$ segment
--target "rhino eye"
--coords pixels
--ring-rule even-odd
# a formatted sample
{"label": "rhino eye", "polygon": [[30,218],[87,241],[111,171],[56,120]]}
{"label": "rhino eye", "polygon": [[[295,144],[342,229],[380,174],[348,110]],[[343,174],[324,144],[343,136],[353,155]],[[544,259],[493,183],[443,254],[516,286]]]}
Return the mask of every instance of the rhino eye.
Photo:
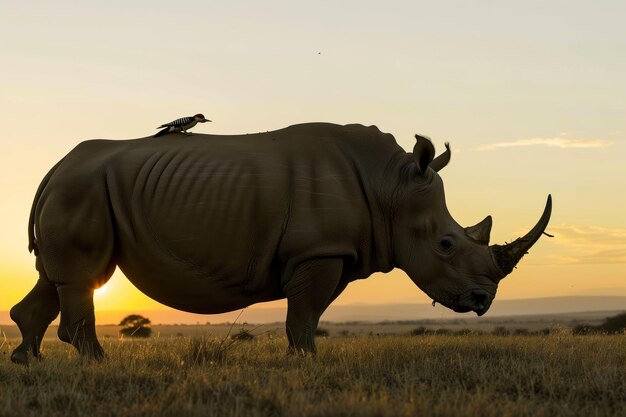
{"label": "rhino eye", "polygon": [[443,238],[439,243],[440,248],[445,251],[449,251],[452,248],[453,244],[451,240],[449,239]]}

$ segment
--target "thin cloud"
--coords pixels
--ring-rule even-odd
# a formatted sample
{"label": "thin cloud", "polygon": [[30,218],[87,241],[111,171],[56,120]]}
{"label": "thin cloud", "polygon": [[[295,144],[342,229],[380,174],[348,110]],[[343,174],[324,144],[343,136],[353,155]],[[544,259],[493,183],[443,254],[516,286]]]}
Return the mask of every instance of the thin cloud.
{"label": "thin cloud", "polygon": [[490,150],[502,148],[537,146],[541,146],[561,148],[602,148],[607,147],[613,144],[613,141],[594,139],[573,139],[562,137],[543,138],[538,137],[536,138],[521,139],[514,141],[489,144],[480,146],[478,150]]}
{"label": "thin cloud", "polygon": [[563,224],[558,226],[549,227],[551,233],[559,236],[560,243],[570,246],[610,246],[617,245],[626,247],[626,229],[612,228],[607,228],[596,226],[579,226]]}
{"label": "thin cloud", "polygon": [[626,263],[626,248],[620,248],[616,249],[610,250],[605,250],[597,252],[579,256],[575,258],[575,263],[586,264],[607,264],[622,263]]}
{"label": "thin cloud", "polygon": [[557,254],[549,255],[544,258],[543,264],[565,265],[578,264],[605,264],[626,263],[626,229],[601,227],[597,226],[579,226],[562,224],[548,227],[549,231],[556,238],[549,240],[557,246]]}

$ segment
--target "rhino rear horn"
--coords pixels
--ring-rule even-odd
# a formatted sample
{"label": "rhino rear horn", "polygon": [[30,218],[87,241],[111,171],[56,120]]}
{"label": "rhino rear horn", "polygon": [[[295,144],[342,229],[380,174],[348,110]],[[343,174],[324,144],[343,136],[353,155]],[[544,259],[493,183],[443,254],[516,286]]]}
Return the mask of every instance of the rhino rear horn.
{"label": "rhino rear horn", "polygon": [[490,233],[492,226],[492,220],[491,216],[487,216],[486,218],[476,225],[465,228],[465,234],[472,239],[481,244],[488,245],[490,237]]}
{"label": "rhino rear horn", "polygon": [[430,167],[437,172],[439,171],[446,166],[449,162],[451,158],[451,154],[449,141],[445,143],[446,150],[442,154],[437,157],[431,162]]}
{"label": "rhino rear horn", "polygon": [[416,142],[413,151],[413,157],[419,172],[422,176],[424,174],[433,160],[435,152],[434,146],[428,138],[415,134]]}

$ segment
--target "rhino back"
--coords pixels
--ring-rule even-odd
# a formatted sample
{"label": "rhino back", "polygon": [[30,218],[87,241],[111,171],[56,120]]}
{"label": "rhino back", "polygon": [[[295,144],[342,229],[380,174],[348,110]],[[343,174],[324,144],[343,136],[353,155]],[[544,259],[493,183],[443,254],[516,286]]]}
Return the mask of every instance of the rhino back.
{"label": "rhino back", "polygon": [[[77,148],[81,160],[93,159],[93,164],[103,168],[115,231],[116,261],[131,281],[142,291],[165,304],[190,311],[207,312],[226,311],[256,302],[282,297],[282,287],[290,269],[302,260],[313,257],[340,256],[356,260],[371,240],[371,219],[357,156],[343,140],[355,132],[342,126],[316,124],[297,126],[263,134],[230,136],[202,135],[149,138],[127,141],[100,141]],[[222,294],[224,299],[207,298],[207,293]]]}

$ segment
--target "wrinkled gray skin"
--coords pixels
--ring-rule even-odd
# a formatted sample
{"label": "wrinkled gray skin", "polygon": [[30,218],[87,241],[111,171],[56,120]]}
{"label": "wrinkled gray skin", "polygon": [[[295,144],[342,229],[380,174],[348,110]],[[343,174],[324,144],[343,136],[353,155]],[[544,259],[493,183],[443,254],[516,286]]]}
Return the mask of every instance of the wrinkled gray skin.
{"label": "wrinkled gray skin", "polygon": [[162,137],[120,141],[98,140],[82,142],[54,167],[42,181],[34,201],[29,228],[30,249],[35,251],[39,279],[32,291],[10,311],[21,331],[24,342],[12,353],[12,361],[26,364],[30,355],[38,357],[41,340],[48,325],[61,312],[58,336],[91,358],[104,356],[96,337],[92,291],[106,283],[117,265],[144,294],[173,308],[196,313],[222,313],[265,301],[288,298],[286,326],[290,352],[315,352],[313,336],[321,314],[351,281],[399,267],[434,300],[456,311],[485,314],[495,296],[498,284],[545,229],[550,215],[550,200],[539,223],[529,234],[506,246],[488,246],[491,218],[465,229],[454,221],[446,208],[442,181],[437,171],[448,163],[449,149],[435,160],[431,142],[418,136],[413,154],[405,152],[390,134],[381,133],[376,127],[311,123],[260,134],[231,136],[170,134]]}

